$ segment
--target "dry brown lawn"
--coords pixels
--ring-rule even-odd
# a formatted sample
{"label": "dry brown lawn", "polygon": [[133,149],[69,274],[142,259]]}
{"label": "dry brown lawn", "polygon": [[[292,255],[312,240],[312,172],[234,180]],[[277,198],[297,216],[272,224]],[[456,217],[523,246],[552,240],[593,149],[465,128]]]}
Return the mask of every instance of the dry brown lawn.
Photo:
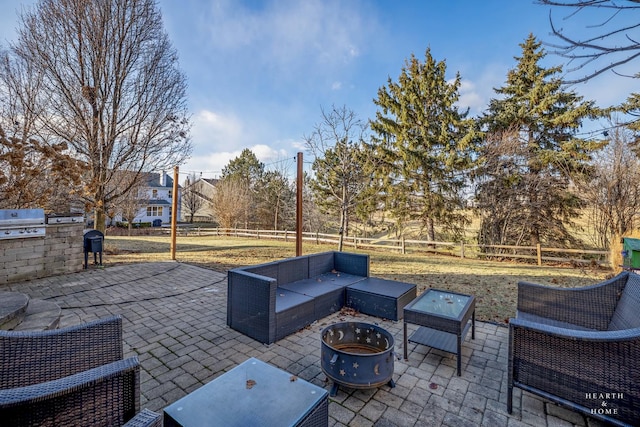
{"label": "dry brown lawn", "polygon": [[[505,324],[515,313],[517,296],[517,282],[522,280],[554,286],[573,287],[594,284],[613,274],[611,270],[565,266],[539,266],[512,261],[499,262],[424,253],[399,254],[377,250],[358,250],[354,252],[369,253],[371,262],[371,275],[418,284],[418,293],[430,287],[476,295],[476,314],[478,319]],[[229,237],[214,237],[180,236],[177,240],[176,260],[223,272],[235,267],[277,260],[295,255],[295,242],[290,242]],[[135,237],[107,236],[105,242],[105,266],[121,263],[160,261],[170,260],[170,236],[139,236]],[[334,245],[319,245],[304,242],[303,249],[304,254],[336,249]]]}

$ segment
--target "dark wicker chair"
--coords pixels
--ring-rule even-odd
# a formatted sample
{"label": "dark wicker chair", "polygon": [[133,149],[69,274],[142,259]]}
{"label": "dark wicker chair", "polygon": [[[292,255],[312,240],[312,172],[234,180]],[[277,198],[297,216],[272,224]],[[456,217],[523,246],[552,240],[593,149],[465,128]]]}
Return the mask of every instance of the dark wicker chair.
{"label": "dark wicker chair", "polygon": [[72,426],[162,426],[161,415],[147,410],[139,411],[140,381],[140,366],[136,357],[123,360],[122,319],[119,315],[84,324],[56,330],[27,332],[0,331],[0,423],[15,426],[67,425]]}
{"label": "dark wicker chair", "polygon": [[509,330],[508,391],[507,410],[512,413],[513,388],[517,387],[593,417],[617,425],[636,425],[640,419],[640,328],[640,275],[624,272],[600,284],[579,288],[556,288],[522,282],[518,283],[518,310],[516,318],[510,319]]}

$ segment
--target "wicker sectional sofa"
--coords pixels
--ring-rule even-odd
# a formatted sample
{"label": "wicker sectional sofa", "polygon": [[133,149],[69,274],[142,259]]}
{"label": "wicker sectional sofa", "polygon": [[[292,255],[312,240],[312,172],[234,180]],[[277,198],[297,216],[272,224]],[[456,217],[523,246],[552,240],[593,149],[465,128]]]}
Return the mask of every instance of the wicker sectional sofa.
{"label": "wicker sectional sofa", "polygon": [[345,287],[369,277],[369,255],[330,251],[286,259],[279,261],[233,269],[228,272],[227,323],[230,327],[265,344],[270,344],[291,334],[319,319],[340,310],[345,304]]}

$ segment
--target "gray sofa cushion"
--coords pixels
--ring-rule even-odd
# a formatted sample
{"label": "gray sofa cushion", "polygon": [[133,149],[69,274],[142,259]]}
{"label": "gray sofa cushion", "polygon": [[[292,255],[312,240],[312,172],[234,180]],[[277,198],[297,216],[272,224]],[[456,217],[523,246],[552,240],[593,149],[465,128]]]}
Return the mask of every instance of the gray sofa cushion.
{"label": "gray sofa cushion", "polygon": [[313,298],[302,294],[278,287],[276,291],[275,313],[280,313],[284,312],[300,305],[311,303],[311,307],[313,302]]}
{"label": "gray sofa cushion", "polygon": [[345,305],[345,287],[364,279],[365,277],[336,272],[329,272],[311,278],[284,284],[278,289],[285,289],[314,298],[314,305],[315,319],[319,319],[338,311]]}

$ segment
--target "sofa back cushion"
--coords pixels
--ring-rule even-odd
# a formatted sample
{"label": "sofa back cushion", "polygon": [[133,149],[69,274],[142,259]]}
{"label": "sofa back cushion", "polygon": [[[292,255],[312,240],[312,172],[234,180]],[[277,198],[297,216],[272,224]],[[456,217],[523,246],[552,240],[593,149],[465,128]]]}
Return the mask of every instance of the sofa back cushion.
{"label": "sofa back cushion", "polygon": [[294,282],[300,280],[309,279],[309,263],[308,256],[301,256],[287,259],[278,262],[278,284],[282,284]]}
{"label": "sofa back cushion", "polygon": [[367,255],[344,252],[334,252],[334,268],[338,271],[358,276],[369,277],[369,256]]}
{"label": "sofa back cushion", "polygon": [[609,330],[622,330],[636,328],[640,328],[640,277],[638,274],[630,273],[627,281],[609,325]]}
{"label": "sofa back cushion", "polygon": [[331,272],[334,268],[334,252],[323,252],[321,253],[313,254],[309,255],[309,277],[315,277],[325,273]]}

